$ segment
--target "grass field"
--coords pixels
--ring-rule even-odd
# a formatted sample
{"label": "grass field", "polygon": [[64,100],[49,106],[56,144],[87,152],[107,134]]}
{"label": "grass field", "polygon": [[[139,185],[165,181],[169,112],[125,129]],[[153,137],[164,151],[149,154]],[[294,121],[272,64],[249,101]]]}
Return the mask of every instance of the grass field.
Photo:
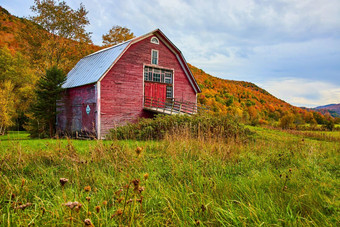
{"label": "grass field", "polygon": [[[340,222],[339,204],[340,173],[339,169],[340,135],[337,131],[330,135],[299,133],[247,126],[253,133],[247,142],[220,142],[212,140],[195,140],[179,137],[168,137],[161,141],[96,141],[64,140],[31,140],[26,133],[14,132],[0,138],[0,226],[56,225],[82,226],[86,218],[95,226],[141,225],[146,226],[191,226],[195,225],[218,226],[339,226]],[[67,178],[68,182],[62,186],[59,178]],[[83,205],[67,203],[76,201]]]}

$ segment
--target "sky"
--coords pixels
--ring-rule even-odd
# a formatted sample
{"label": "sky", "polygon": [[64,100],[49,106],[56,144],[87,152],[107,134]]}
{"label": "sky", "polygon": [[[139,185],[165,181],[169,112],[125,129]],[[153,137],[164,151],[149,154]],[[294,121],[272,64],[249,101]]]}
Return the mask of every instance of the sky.
{"label": "sky", "polygon": [[[87,28],[87,32],[92,32],[92,41],[98,45],[102,44],[102,35],[106,33],[115,25],[124,26],[130,29],[137,36],[145,34],[157,28],[161,29],[165,34],[182,52],[188,63],[202,69],[211,75],[225,79],[246,81],[251,82],[265,89],[276,97],[296,106],[312,107],[334,103],[340,103],[340,0],[188,0],[65,0],[71,8],[76,9],[82,3],[88,11],[88,17],[90,24]],[[34,2],[33,0],[0,0],[0,5],[16,16],[23,17],[34,15],[30,9]]]}

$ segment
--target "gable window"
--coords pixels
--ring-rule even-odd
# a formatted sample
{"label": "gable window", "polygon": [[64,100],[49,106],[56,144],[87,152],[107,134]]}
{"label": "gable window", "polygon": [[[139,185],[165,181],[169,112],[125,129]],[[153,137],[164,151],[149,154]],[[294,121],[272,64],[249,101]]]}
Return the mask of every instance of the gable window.
{"label": "gable window", "polygon": [[159,44],[159,42],[158,38],[154,37],[151,38],[151,43],[158,44]]}
{"label": "gable window", "polygon": [[152,50],[151,57],[151,63],[155,65],[158,65],[158,51],[156,50]]}

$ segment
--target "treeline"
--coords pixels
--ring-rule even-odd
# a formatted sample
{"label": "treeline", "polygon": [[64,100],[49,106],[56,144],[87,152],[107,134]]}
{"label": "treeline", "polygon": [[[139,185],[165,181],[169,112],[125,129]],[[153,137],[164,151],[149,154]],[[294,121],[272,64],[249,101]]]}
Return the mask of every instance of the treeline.
{"label": "treeline", "polygon": [[300,108],[291,105],[273,96],[263,89],[249,82],[226,80],[214,77],[195,67],[189,64],[189,66],[195,77],[202,91],[202,93],[198,95],[198,103],[209,106],[212,112],[216,113],[233,115],[237,119],[244,123],[254,125],[270,125],[283,128],[284,129],[321,129],[316,126],[320,124],[324,126],[322,129],[333,130],[335,124],[340,123],[340,118],[333,117],[328,113],[322,114],[318,112]]}

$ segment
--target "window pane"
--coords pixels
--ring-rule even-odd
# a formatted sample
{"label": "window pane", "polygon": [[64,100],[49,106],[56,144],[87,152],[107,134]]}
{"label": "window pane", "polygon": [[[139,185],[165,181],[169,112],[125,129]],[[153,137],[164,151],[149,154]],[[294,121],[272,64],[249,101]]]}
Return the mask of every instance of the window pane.
{"label": "window pane", "polygon": [[157,69],[154,69],[153,80],[155,82],[160,82],[160,73],[161,71]]}
{"label": "window pane", "polygon": [[154,50],[152,50],[152,64],[158,64],[158,52]]}
{"label": "window pane", "polygon": [[167,86],[166,89],[166,98],[172,98],[173,97],[172,92],[172,86]]}
{"label": "window pane", "polygon": [[165,83],[173,84],[172,83],[172,73],[168,72],[165,74]]}
{"label": "window pane", "polygon": [[147,67],[145,67],[144,72],[144,80],[147,81],[148,79],[148,74],[149,68]]}

